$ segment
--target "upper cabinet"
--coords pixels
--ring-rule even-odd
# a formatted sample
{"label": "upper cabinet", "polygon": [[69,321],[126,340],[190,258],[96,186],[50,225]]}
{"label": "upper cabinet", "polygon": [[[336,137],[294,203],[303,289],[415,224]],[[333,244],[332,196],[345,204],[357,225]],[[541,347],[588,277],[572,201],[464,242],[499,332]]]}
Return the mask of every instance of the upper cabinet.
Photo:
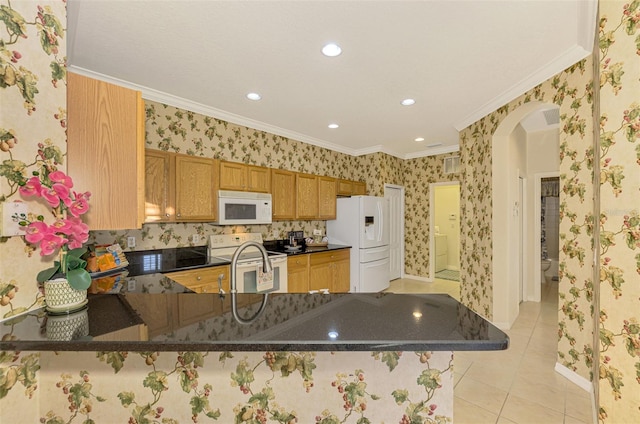
{"label": "upper cabinet", "polygon": [[211,159],[185,155],[176,155],[176,221],[198,221],[202,222],[215,221],[216,217],[217,195],[216,188],[214,183],[218,174],[217,171],[218,161]]}
{"label": "upper cabinet", "polygon": [[86,216],[86,222],[91,230],[113,230],[141,228],[145,213],[144,204],[145,177],[144,138],[144,104],[140,92],[132,90],[72,73],[67,73],[67,173],[74,179],[74,191],[91,191],[90,209]]}
{"label": "upper cabinet", "polygon": [[216,180],[218,173],[218,160],[147,149],[146,154],[146,173],[147,183],[145,187],[146,222],[178,222],[191,221],[208,222],[215,221],[217,216]]}
{"label": "upper cabinet", "polygon": [[272,220],[291,220],[296,218],[296,173],[291,171],[276,169],[271,169],[271,183],[272,205]]}
{"label": "upper cabinet", "polygon": [[296,177],[297,205],[297,212],[296,217],[299,219],[315,219],[324,220],[336,218],[336,180],[331,177],[320,176],[308,174],[298,173]]}
{"label": "upper cabinet", "polygon": [[336,219],[336,211],[337,205],[336,201],[337,193],[336,178],[320,176],[318,179],[318,218],[322,220],[329,220]]}
{"label": "upper cabinet", "polygon": [[269,168],[264,167],[233,162],[220,161],[220,168],[219,183],[220,189],[225,190],[247,191],[269,193],[271,188],[271,172]]}
{"label": "upper cabinet", "polygon": [[348,180],[344,179],[338,179],[337,182],[337,195],[340,196],[365,195],[366,195],[366,182]]}
{"label": "upper cabinet", "polygon": [[299,219],[318,219],[318,206],[319,202],[318,191],[318,176],[309,174],[297,173],[296,178],[297,204],[297,210],[296,217]]}
{"label": "upper cabinet", "polygon": [[175,155],[165,152],[157,150],[151,150],[147,149],[145,155],[145,168],[146,172],[145,185],[145,222],[168,222],[175,221]]}

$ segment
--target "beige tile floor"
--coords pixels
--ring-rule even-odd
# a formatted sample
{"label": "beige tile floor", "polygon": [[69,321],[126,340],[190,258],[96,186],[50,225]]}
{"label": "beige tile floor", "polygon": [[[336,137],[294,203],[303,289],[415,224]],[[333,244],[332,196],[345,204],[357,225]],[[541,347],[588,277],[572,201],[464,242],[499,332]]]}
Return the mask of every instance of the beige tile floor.
{"label": "beige tile floor", "polygon": [[[592,424],[590,395],[585,391],[556,372],[554,368],[556,360],[557,303],[558,299],[557,284],[542,284],[542,302],[525,302],[520,305],[520,314],[511,329],[506,331],[512,341],[507,351],[481,352],[455,352],[454,424]],[[387,292],[424,293],[431,292],[448,293],[456,299],[460,298],[458,282],[436,279],[433,283],[407,279],[393,280]]]}

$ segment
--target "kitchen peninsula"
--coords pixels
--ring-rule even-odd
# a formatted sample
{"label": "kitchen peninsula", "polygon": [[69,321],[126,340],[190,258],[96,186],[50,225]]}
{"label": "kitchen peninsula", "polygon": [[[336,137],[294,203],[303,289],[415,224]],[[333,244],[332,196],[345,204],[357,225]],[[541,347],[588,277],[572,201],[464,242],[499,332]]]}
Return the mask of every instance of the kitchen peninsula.
{"label": "kitchen peninsula", "polygon": [[[279,422],[337,422],[338,412],[326,410],[316,411],[313,406],[318,399],[336,394],[343,398],[345,418],[352,414],[377,421],[421,417],[426,422],[451,422],[453,414],[453,350],[502,350],[508,347],[509,339],[504,333],[451,297],[443,294],[270,294],[264,311],[256,316],[263,294],[237,294],[239,313],[243,318],[257,316],[247,324],[237,323],[231,312],[232,295],[189,293],[177,283],[167,279],[164,284],[156,286],[158,292],[90,295],[84,309],[68,314],[51,314],[42,309],[3,323],[0,349],[7,351],[40,351],[43,385],[49,380],[63,380],[55,385],[72,386],[72,378],[59,369],[46,370],[52,355],[67,355],[86,362],[90,351],[117,373],[123,368],[144,373],[138,378],[158,396],[173,383],[166,376],[176,373],[184,392],[192,392],[191,413],[227,417],[223,422],[261,422],[248,419],[267,412],[289,418]],[[117,388],[109,402],[114,407],[105,409],[100,403],[92,406],[102,412],[103,419],[124,422],[129,414],[127,406],[125,387],[111,379]],[[163,319],[177,313],[174,324],[150,338],[144,328],[158,326],[152,319]],[[152,413],[163,416],[164,408],[171,410],[171,418],[185,413],[163,406]],[[135,309],[154,310],[155,314],[143,318]],[[302,378],[302,392],[298,386],[296,375]],[[198,387],[198,380],[207,383]],[[236,390],[225,389],[230,384]]]}

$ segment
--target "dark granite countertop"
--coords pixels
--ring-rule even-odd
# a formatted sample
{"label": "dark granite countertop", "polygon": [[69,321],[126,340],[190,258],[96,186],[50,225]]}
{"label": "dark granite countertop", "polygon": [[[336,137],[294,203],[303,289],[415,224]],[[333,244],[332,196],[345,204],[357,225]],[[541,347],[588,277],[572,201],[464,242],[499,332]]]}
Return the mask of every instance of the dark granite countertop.
{"label": "dark granite countertop", "polygon": [[[163,294],[133,293],[110,295],[90,295],[88,304],[81,310],[66,314],[51,314],[41,309],[5,322],[0,328],[2,350],[38,351],[257,351],[353,351],[494,350],[507,349],[509,342],[507,335],[448,295],[440,294],[270,294],[265,309],[251,324],[241,324],[232,316],[230,295],[177,293],[169,291]],[[247,318],[256,314],[263,296],[254,294],[237,294],[239,316]],[[141,332],[125,330],[146,328],[149,340],[139,340]]]}

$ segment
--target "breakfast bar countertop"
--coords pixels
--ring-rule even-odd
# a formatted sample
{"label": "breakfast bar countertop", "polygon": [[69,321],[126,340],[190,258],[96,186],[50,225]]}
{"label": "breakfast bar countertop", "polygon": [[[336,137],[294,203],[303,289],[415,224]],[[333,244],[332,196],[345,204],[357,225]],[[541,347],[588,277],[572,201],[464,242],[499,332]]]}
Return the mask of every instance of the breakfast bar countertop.
{"label": "breakfast bar countertop", "polygon": [[[382,293],[360,294],[270,294],[263,312],[249,323],[241,323],[234,318],[231,308],[231,295],[180,293],[173,291],[161,294],[137,293],[89,295],[87,305],[77,312],[52,314],[40,309],[4,322],[0,330],[0,349],[23,351],[383,351],[500,350],[508,348],[509,339],[506,334],[450,296],[443,294],[400,294]],[[254,316],[260,308],[263,294],[237,294],[238,315],[246,319]]]}

